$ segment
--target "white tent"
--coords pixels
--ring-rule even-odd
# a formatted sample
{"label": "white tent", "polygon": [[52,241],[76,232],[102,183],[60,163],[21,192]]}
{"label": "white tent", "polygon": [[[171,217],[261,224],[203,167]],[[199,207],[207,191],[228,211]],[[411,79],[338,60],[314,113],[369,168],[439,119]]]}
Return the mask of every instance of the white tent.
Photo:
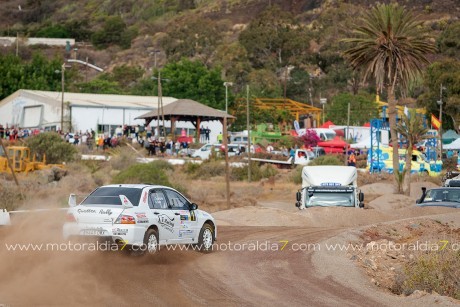
{"label": "white tent", "polygon": [[443,145],[443,149],[450,150],[448,149],[456,150],[460,150],[460,138],[458,139],[457,139],[453,142],[449,144],[445,145]]}

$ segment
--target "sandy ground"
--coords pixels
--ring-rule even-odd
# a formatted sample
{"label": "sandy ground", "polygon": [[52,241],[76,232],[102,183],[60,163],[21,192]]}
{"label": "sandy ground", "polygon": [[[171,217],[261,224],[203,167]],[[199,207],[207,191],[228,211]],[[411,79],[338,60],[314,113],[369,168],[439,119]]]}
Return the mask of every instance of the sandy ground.
{"label": "sandy ground", "polygon": [[374,199],[367,204],[366,209],[344,208],[312,208],[301,211],[294,207],[295,189],[292,185],[259,186],[257,205],[220,211],[213,213],[219,225],[219,236],[216,249],[213,253],[205,255],[194,251],[162,251],[153,257],[130,257],[121,252],[8,251],[5,244],[61,242],[62,213],[44,213],[15,219],[12,227],[0,228],[0,296],[0,303],[15,305],[152,305],[166,306],[175,305],[194,306],[198,305],[257,306],[275,303],[284,306],[396,306],[434,305],[449,306],[459,302],[437,295],[420,294],[406,297],[389,294],[376,286],[356,263],[349,259],[345,251],[330,251],[316,247],[329,243],[344,243],[358,237],[365,226],[405,219],[431,218],[460,219],[459,209],[431,208],[415,208],[416,193],[410,197],[389,194],[390,186],[383,182],[363,187],[366,193],[374,195]]}

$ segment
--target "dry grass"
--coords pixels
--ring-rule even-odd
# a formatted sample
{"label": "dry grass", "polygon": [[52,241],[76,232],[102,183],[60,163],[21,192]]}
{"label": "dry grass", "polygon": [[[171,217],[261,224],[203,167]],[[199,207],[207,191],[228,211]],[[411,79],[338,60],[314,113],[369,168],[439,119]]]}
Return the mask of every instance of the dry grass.
{"label": "dry grass", "polygon": [[416,290],[422,290],[430,293],[435,292],[441,295],[452,297],[456,299],[460,299],[460,251],[447,248],[438,252],[431,252],[421,255],[405,265],[403,271],[396,276],[395,284],[392,290],[396,293],[408,295],[412,293]]}

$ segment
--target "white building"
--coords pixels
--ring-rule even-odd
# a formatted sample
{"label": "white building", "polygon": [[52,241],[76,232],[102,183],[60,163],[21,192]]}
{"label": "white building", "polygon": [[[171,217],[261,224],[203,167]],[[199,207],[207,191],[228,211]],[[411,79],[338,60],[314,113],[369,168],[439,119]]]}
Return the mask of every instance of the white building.
{"label": "white building", "polygon": [[[69,127],[69,118],[73,131],[88,131],[92,129],[97,132],[113,132],[118,125],[144,125],[144,120],[135,118],[158,108],[158,96],[143,96],[73,93],[64,92],[64,112],[63,117],[64,127]],[[14,126],[24,128],[37,128],[47,130],[61,130],[62,92],[27,90],[19,90],[0,101],[0,123],[4,126]],[[221,122],[216,121],[202,123],[202,127],[208,126],[211,131],[210,140],[215,141],[222,128]],[[194,135],[195,128],[191,122],[176,122],[177,129],[185,129],[188,135]],[[161,97],[164,106],[178,99],[172,97]],[[156,128],[157,123],[155,120],[150,123],[153,132]],[[170,122],[165,120],[165,127],[170,128]]]}

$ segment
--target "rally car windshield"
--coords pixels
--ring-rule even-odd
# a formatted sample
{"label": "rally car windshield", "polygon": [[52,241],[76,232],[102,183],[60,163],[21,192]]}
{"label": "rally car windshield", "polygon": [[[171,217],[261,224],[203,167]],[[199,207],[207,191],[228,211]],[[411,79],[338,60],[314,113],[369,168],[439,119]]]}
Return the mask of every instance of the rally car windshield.
{"label": "rally car windshield", "polygon": [[308,197],[307,202],[307,206],[337,206],[354,207],[354,200],[353,193],[327,193],[315,192],[312,196]]}
{"label": "rally car windshield", "polygon": [[97,189],[86,198],[82,203],[82,205],[117,205],[121,206],[122,204],[121,200],[119,195],[125,195],[134,206],[138,205],[141,197],[142,189],[137,188],[115,187],[102,187]]}

